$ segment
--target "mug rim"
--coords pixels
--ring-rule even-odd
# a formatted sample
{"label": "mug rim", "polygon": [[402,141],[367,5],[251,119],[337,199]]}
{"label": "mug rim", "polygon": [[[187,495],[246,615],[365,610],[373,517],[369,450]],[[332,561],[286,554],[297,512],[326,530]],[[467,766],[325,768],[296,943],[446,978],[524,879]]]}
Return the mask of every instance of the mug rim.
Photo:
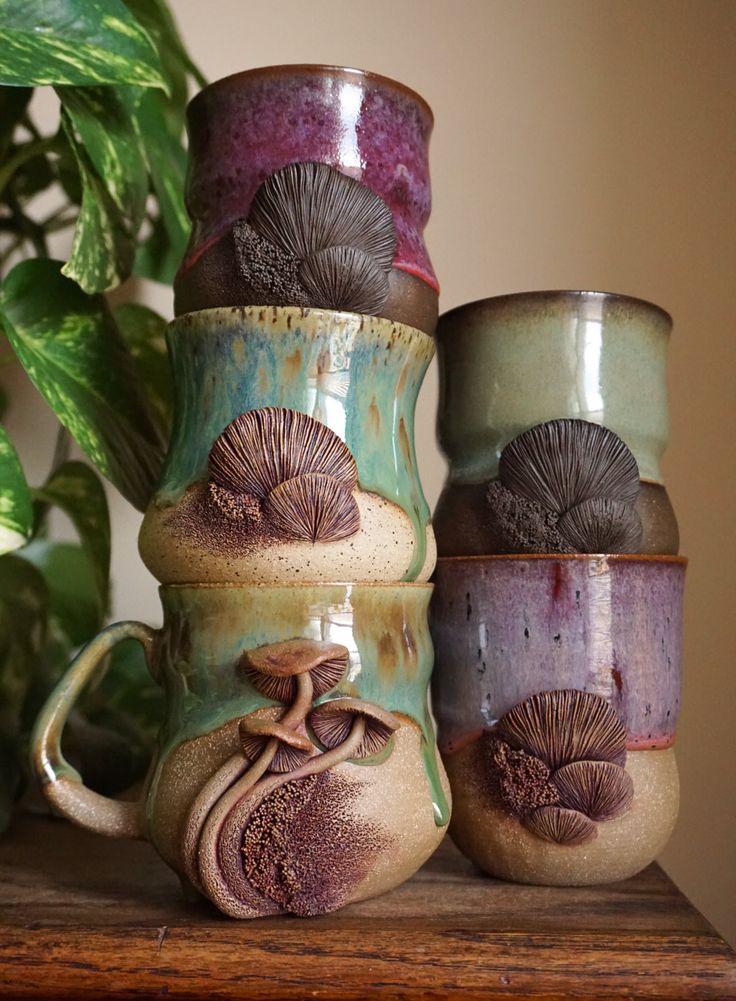
{"label": "mug rim", "polygon": [[665,308],[649,300],[628,294],[601,290],[579,289],[539,289],[505,293],[494,296],[477,299],[454,307],[441,314],[438,320],[438,330],[443,321],[464,311],[469,311],[482,307],[491,308],[503,306],[510,302],[532,302],[547,299],[559,299],[570,298],[586,301],[598,299],[628,304],[654,312],[664,319],[670,328],[667,333],[668,337],[673,325],[672,316]]}
{"label": "mug rim", "polygon": [[269,76],[285,76],[289,73],[294,74],[330,74],[334,76],[353,77],[376,82],[404,94],[420,106],[429,120],[430,126],[434,126],[434,115],[431,107],[425,98],[412,88],[402,82],[374,71],[360,68],[330,64],[308,63],[287,63],[255,67],[233,73],[214,81],[203,88],[190,100],[187,109],[187,114],[201,103],[202,94],[208,94],[237,85],[241,80]]}
{"label": "mug rim", "polygon": [[687,566],[689,561],[687,557],[677,554],[595,553],[563,553],[559,554],[541,553],[522,553],[518,554],[493,554],[483,555],[475,554],[437,557],[437,565],[447,562],[496,561],[560,561],[564,560],[586,562],[603,559],[615,563],[629,563],[638,562],[671,564]]}
{"label": "mug rim", "polygon": [[[308,320],[312,314],[326,326],[336,322],[344,322],[349,330],[357,334],[366,328],[373,329],[385,326],[399,328],[400,332],[415,336],[431,345],[435,344],[434,338],[426,332],[397,320],[366,314],[312,307],[249,304],[240,306],[217,306],[186,312],[175,316],[168,324],[168,329],[173,330],[181,327],[198,329],[200,333],[213,333],[218,325],[223,327],[225,319],[237,315],[244,319],[270,310],[275,319],[277,313],[283,316],[295,316],[303,320]],[[213,314],[217,314],[223,320],[222,324],[207,323],[208,319],[214,319]],[[265,315],[259,322],[267,323]]]}

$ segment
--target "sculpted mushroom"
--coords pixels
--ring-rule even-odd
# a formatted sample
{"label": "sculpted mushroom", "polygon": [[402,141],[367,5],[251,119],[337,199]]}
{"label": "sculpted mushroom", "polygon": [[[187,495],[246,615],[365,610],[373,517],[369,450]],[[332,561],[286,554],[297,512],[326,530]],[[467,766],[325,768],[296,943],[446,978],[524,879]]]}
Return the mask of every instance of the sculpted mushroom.
{"label": "sculpted mushroom", "polygon": [[249,716],[241,719],[238,728],[241,747],[244,755],[251,764],[255,763],[265,751],[271,740],[278,741],[277,746],[269,765],[269,770],[275,772],[290,772],[304,764],[316,749],[308,737],[291,728],[273,720]]}
{"label": "sculpted mushroom", "polygon": [[393,714],[371,703],[356,699],[342,698],[329,701],[314,709],[309,718],[309,724],[321,744],[330,750],[339,748],[345,751],[345,758],[363,758],[370,757],[382,751],[400,725],[400,720]]}

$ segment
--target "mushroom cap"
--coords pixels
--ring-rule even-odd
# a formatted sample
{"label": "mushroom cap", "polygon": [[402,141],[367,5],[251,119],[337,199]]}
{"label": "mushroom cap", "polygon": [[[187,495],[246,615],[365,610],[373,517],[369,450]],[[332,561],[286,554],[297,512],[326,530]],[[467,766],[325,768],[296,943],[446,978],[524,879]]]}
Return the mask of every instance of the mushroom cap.
{"label": "mushroom cap", "polygon": [[582,844],[591,840],[597,836],[597,826],[586,816],[578,811],[557,806],[551,805],[540,807],[524,817],[522,823],[531,832],[544,840],[558,844],[572,846]]}
{"label": "mushroom cap", "polygon": [[355,718],[362,717],[365,721],[365,731],[362,740],[350,757],[355,758],[364,758],[373,756],[383,750],[393,734],[401,725],[400,719],[392,713],[374,704],[359,699],[347,698],[337,698],[324,703],[314,709],[309,715],[309,724],[320,742],[329,749],[337,747],[349,737]]}
{"label": "mushroom cap", "polygon": [[268,698],[285,703],[292,702],[296,689],[295,676],[307,672],[311,674],[315,698],[335,687],[346,673],[349,659],[349,651],[344,645],[327,641],[295,638],[288,640],[264,645],[244,653],[240,661],[244,664],[247,677],[257,690]]}
{"label": "mushroom cap", "polygon": [[279,745],[270,766],[270,770],[276,772],[290,772],[302,764],[313,754],[314,746],[307,736],[282,724],[278,721],[263,717],[248,716],[241,719],[238,726],[241,748],[245,757],[252,763],[258,759],[270,740],[274,738],[278,739]]}
{"label": "mushroom cap", "polygon": [[280,483],[306,473],[324,474],[338,480],[351,490],[357,485],[357,467],[352,454],[343,440],[325,424],[300,411],[279,407],[265,407],[244,412],[228,424],[216,439],[210,450],[208,462],[210,479],[230,491],[250,494],[262,501]]}
{"label": "mushroom cap", "polygon": [[554,771],[571,762],[582,760],[607,761],[623,766],[626,759],[626,728],[617,713],[602,696],[574,689],[541,692],[516,705],[501,717],[493,732],[513,748],[522,749],[542,759],[549,768]]}
{"label": "mushroom cap", "polygon": [[560,805],[583,813],[594,821],[606,821],[622,815],[630,808],[634,793],[633,782],[628,772],[618,765],[604,761],[576,761],[564,766],[554,773],[552,781],[559,791]]}
{"label": "mushroom cap", "polygon": [[499,478],[505,487],[560,514],[588,499],[602,497],[631,504],[636,500],[641,486],[637,462],[627,445],[613,431],[599,424],[578,419],[565,418],[549,421],[535,426],[519,435],[506,445],[501,454],[499,464]]}
{"label": "mushroom cap", "polygon": [[264,502],[264,513],[273,528],[284,538],[314,543],[339,541],[354,535],[360,529],[360,516],[357,504],[349,487],[333,477],[317,473],[307,473],[281,482],[269,493]]}
{"label": "mushroom cap", "polygon": [[642,536],[642,523],[634,505],[607,498],[599,497],[586,500],[566,511],[559,519],[557,529],[567,545],[573,552],[588,553],[635,553],[640,551]]}
{"label": "mushroom cap", "polygon": [[259,234],[289,254],[301,260],[318,251],[335,246],[356,247],[374,259],[377,265],[385,270],[390,269],[395,254],[396,238],[392,212],[388,205],[366,185],[325,163],[304,161],[291,163],[275,171],[264,180],[251,203],[248,222]]}

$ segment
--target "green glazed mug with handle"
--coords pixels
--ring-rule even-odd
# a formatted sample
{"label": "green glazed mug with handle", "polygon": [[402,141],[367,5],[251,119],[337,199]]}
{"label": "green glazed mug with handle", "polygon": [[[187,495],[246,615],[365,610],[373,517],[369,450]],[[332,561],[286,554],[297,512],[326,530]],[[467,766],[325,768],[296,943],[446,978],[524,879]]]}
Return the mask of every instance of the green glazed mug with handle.
{"label": "green glazed mug with handle", "polygon": [[[107,626],[78,656],[49,698],[38,719],[33,736],[33,762],[46,797],[58,811],[82,827],[108,836],[147,838],[188,887],[193,887],[230,916],[244,918],[282,913],[319,914],[383,892],[405,881],[437,847],[449,822],[448,783],[438,756],[426,698],[433,659],[427,621],[431,584],[321,584],[317,585],[171,585],[160,588],[165,620],[159,631],[134,621]],[[132,638],[142,644],[153,677],[163,686],[166,701],[158,748],[139,801],[122,803],[94,793],[62,756],[61,738],[67,717],[85,684],[97,674],[114,645]]]}

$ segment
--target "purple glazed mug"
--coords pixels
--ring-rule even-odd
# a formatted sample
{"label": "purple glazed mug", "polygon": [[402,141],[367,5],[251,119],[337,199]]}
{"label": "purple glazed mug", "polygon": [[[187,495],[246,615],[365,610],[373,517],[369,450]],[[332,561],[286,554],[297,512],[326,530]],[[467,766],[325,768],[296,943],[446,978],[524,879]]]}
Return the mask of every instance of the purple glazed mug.
{"label": "purple glazed mug", "polygon": [[219,306],[248,305],[242,278],[237,271],[232,242],[233,224],[246,217],[258,188],[269,175],[293,162],[325,163],[372,189],[391,209],[396,237],[396,249],[389,281],[389,295],[380,315],[433,333],[437,316],[437,283],[422,235],[431,210],[428,146],[433,123],[432,111],[423,99],[404,85],[373,73],[355,69],[315,65],[288,65],[258,68],[224,78],[207,87],[191,101],[188,110],[189,159],[185,202],[193,223],[189,245],[175,281],[175,313]]}
{"label": "purple glazed mug", "polygon": [[677,815],[678,785],[673,746],[680,701],[682,605],[686,559],[673,556],[612,555],[514,556],[439,558],[431,610],[431,626],[436,655],[432,691],[439,745],[453,790],[452,834],[461,849],[490,874],[522,882],[550,884],[599,883],[628,877],[649,863],[666,843]]}

